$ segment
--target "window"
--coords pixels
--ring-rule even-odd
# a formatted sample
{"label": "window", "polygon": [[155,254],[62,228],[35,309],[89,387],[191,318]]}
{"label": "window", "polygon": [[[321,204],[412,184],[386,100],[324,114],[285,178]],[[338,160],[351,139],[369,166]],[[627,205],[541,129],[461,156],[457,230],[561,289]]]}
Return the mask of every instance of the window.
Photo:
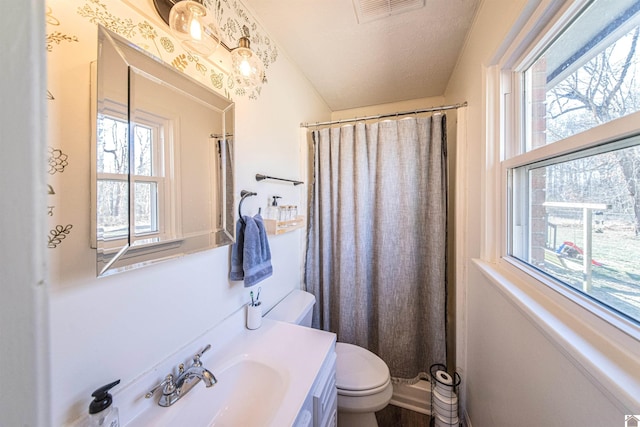
{"label": "window", "polygon": [[640,46],[638,38],[640,30],[640,1],[598,0],[591,3],[523,73],[527,120],[526,151],[561,140],[599,125],[640,110],[640,82],[638,65]]}
{"label": "window", "polygon": [[[121,241],[129,238],[129,220],[133,226],[132,244],[152,243],[170,232],[168,225],[168,215],[163,214],[171,202],[170,190],[166,184],[165,158],[169,150],[167,132],[168,124],[166,120],[147,114],[137,114],[137,121],[132,130],[133,154],[129,152],[129,131],[126,116],[111,110],[108,114],[102,115],[98,121],[98,132],[102,135],[98,140],[99,146],[97,150],[98,193],[100,197],[97,202],[98,210],[98,227],[105,242],[112,242],[110,246],[117,247],[122,245]],[[129,196],[135,200],[133,215],[129,213]],[[133,166],[129,177],[129,167],[131,161]],[[131,186],[129,190],[129,179]]]}
{"label": "window", "polygon": [[596,0],[590,2],[544,46],[511,73],[507,73],[516,92],[513,122],[518,123],[506,139],[503,166],[507,184],[508,225],[506,244],[506,255],[525,263],[557,282],[636,322],[640,321],[640,203],[640,1]]}

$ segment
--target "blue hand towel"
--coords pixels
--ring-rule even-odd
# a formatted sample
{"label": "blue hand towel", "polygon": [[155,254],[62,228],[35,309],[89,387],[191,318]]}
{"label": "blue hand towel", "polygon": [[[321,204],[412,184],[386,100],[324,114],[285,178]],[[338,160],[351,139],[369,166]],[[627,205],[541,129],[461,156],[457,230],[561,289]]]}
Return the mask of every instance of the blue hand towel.
{"label": "blue hand towel", "polygon": [[242,263],[244,272],[244,287],[250,287],[271,276],[273,271],[271,263],[271,255],[266,231],[262,217],[258,214],[251,218],[245,216],[245,222]]}
{"label": "blue hand towel", "polygon": [[252,218],[245,216],[236,223],[236,242],[232,245],[231,252],[231,262],[229,278],[233,281],[240,281],[244,280],[244,286],[249,287],[256,284],[272,275],[271,255],[266,231],[262,217],[259,214]]}
{"label": "blue hand towel", "polygon": [[[239,281],[244,280],[243,260],[244,240],[245,226],[242,220],[238,219],[236,226],[236,242],[232,245],[231,252],[231,264],[229,278],[234,281]],[[245,220],[249,217],[244,216]]]}

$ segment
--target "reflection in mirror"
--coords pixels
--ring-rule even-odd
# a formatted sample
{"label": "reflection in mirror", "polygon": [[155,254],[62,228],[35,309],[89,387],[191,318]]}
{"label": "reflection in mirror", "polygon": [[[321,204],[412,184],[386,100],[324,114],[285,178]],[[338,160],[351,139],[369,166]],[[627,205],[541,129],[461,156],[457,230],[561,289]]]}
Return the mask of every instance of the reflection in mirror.
{"label": "reflection in mirror", "polygon": [[232,243],[234,237],[233,214],[233,143],[234,107],[233,103],[107,30],[99,26],[99,51],[97,69],[97,108],[95,119],[94,169],[95,193],[93,200],[98,276],[134,268],[153,262]]}

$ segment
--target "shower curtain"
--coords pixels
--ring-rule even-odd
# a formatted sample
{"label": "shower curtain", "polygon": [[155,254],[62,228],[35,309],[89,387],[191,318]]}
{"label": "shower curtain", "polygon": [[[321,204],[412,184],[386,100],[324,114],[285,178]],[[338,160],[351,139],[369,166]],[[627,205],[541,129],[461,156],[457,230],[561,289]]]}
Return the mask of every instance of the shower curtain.
{"label": "shower curtain", "polygon": [[313,130],[314,160],[314,177],[310,205],[305,277],[307,290],[315,295],[314,326],[337,333],[339,341],[359,345],[377,354],[387,363],[394,378],[414,378],[427,371],[432,363],[446,363],[446,241],[447,219],[446,140],[446,117],[440,113],[428,118],[408,118]]}

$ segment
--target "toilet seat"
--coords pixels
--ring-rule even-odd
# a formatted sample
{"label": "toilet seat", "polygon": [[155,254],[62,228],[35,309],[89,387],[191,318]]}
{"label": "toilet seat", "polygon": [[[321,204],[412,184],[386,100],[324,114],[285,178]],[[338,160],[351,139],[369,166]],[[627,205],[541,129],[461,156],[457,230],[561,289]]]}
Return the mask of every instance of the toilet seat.
{"label": "toilet seat", "polygon": [[372,395],[378,393],[385,391],[392,381],[389,379],[386,383],[380,386],[373,389],[368,389],[359,391],[355,391],[346,389],[342,389],[337,386],[337,392],[339,395],[346,396],[359,397]]}
{"label": "toilet seat", "polygon": [[366,396],[382,392],[388,388],[390,383],[390,375],[388,367],[384,361],[373,353],[363,348],[350,344],[337,342],[336,346],[337,364],[336,373],[336,385],[338,394],[345,396]]}

